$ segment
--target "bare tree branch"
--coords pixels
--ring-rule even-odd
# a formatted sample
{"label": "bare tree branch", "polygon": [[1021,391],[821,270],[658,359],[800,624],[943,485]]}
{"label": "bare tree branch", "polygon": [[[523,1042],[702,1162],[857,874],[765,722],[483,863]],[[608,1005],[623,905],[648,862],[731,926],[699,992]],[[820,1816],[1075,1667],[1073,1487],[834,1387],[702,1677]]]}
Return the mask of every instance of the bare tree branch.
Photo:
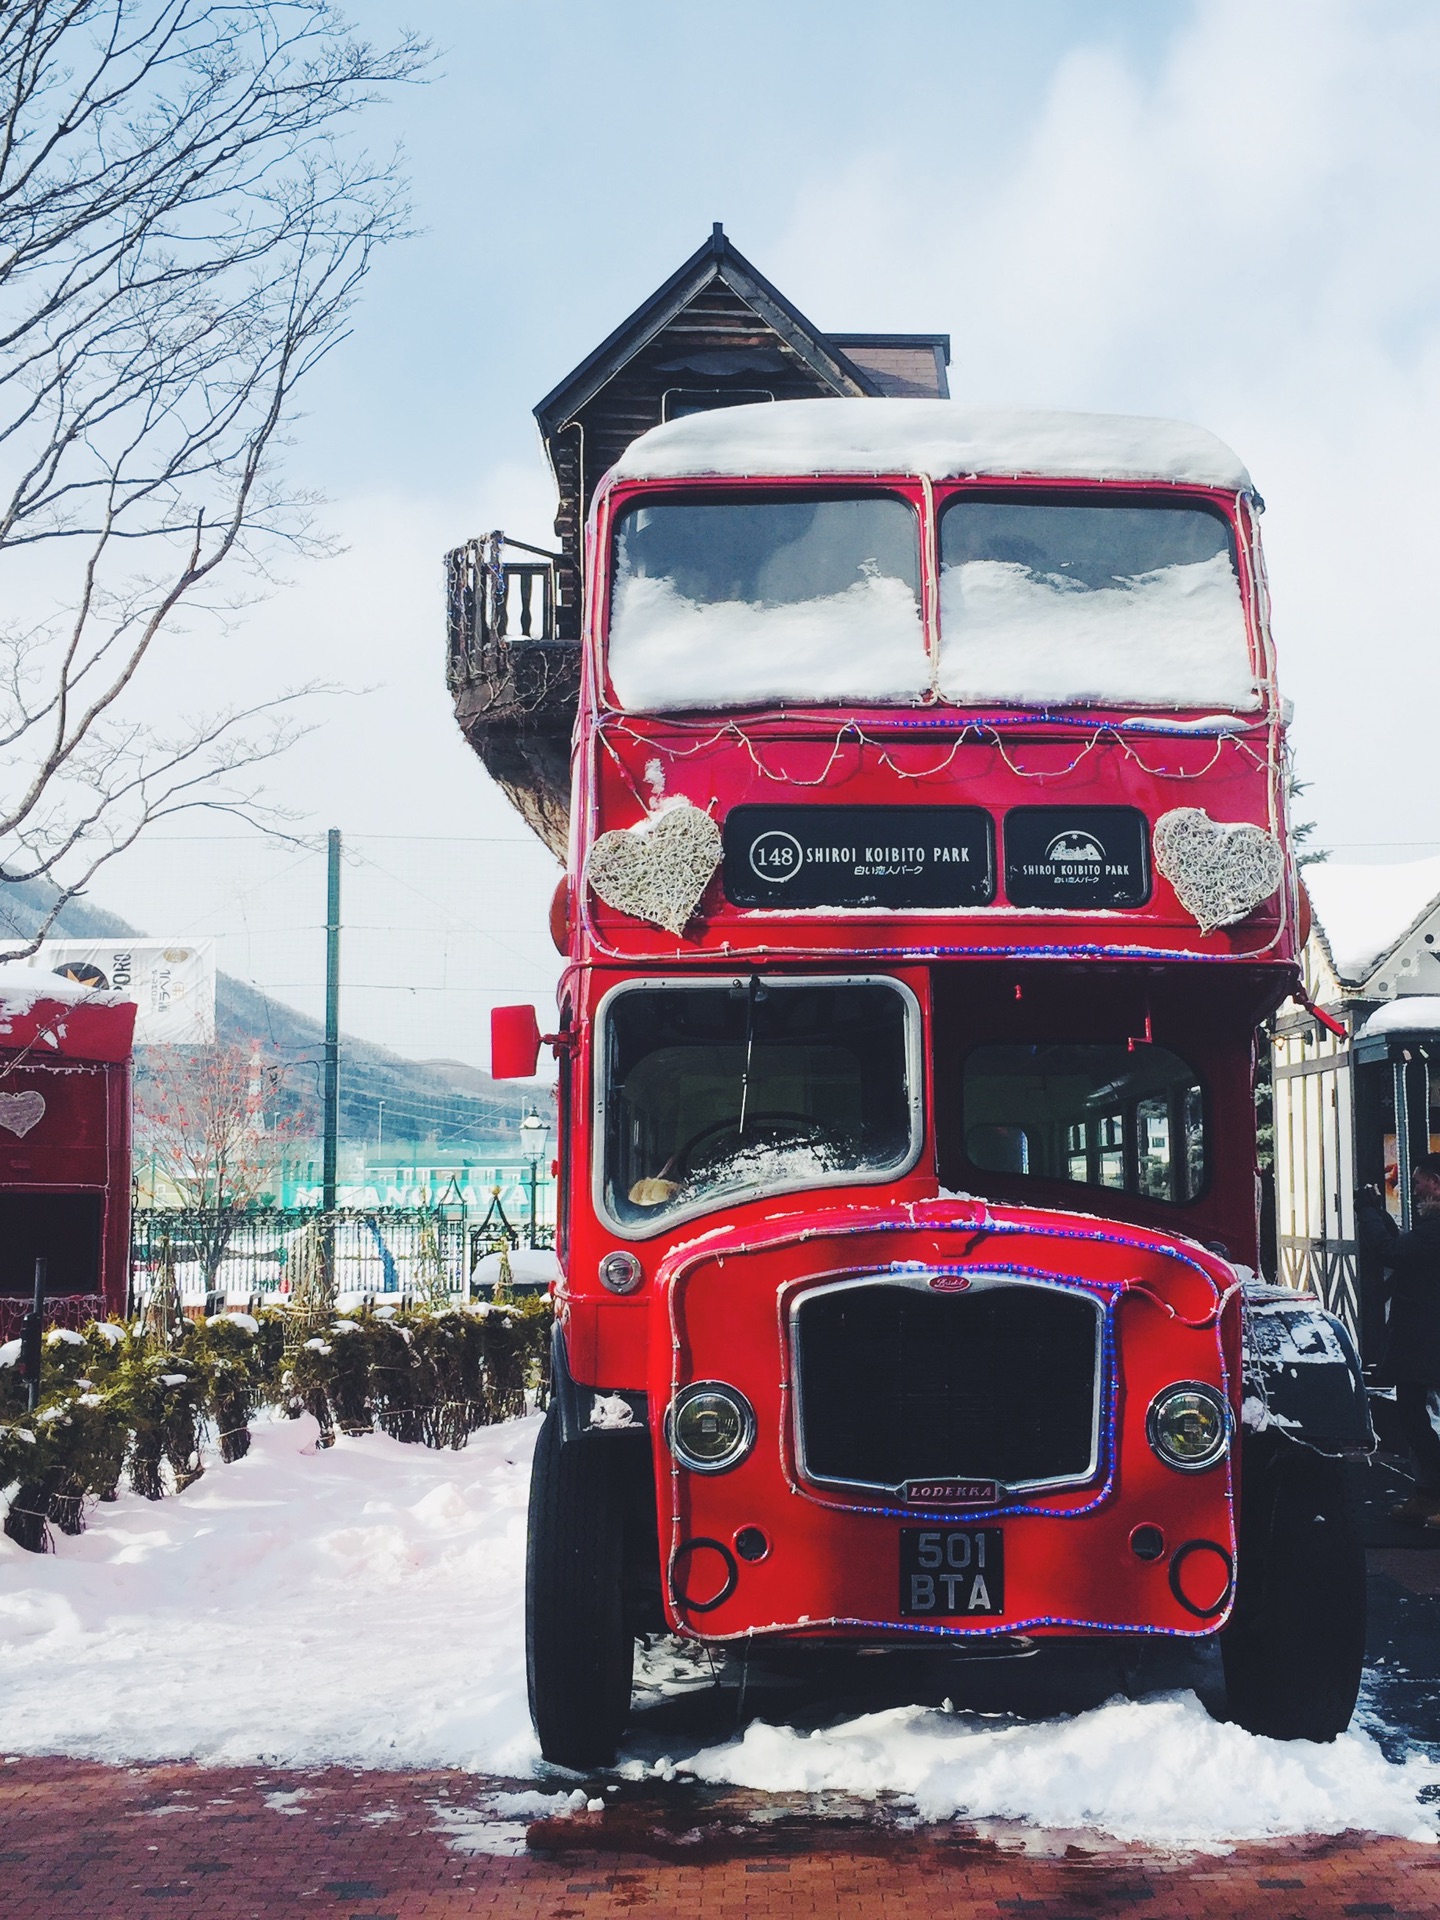
{"label": "bare tree branch", "polygon": [[0,634],[0,879],[45,878],[57,889],[55,913],[154,820],[185,806],[215,806],[251,818],[264,811],[258,786],[239,777],[262,765],[294,735],[279,694],[164,739],[145,728],[136,682],[161,635],[174,634],[182,610],[217,617],[209,583],[222,571],[262,588],[278,555],[321,552],[305,494],[287,485],[276,463],[300,383],[347,334],[349,310],[377,247],[404,231],[408,216],[395,155],[375,160],[351,142],[351,125],[392,86],[422,72],[427,50],[409,34],[380,50],[355,36],[328,0],[17,0],[0,8],[0,550],[8,620]]}

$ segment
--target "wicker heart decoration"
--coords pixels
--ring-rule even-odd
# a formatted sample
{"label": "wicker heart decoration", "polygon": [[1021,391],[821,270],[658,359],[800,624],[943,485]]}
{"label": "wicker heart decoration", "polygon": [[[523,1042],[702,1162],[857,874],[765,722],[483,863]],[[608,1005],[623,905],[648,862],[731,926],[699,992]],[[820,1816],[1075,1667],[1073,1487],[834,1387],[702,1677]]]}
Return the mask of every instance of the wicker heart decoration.
{"label": "wicker heart decoration", "polygon": [[31,1090],[26,1092],[0,1094],[0,1126],[22,1138],[36,1126],[46,1111],[45,1096],[39,1092]]}
{"label": "wicker heart decoration", "polygon": [[1283,875],[1283,854],[1277,841],[1268,831],[1249,823],[1223,823],[1212,820],[1201,808],[1180,808],[1164,813],[1155,824],[1152,843],[1155,866],[1171,883],[1182,906],[1195,917],[1203,934],[1240,920],[1276,892]]}
{"label": "wicker heart decoration", "polygon": [[616,910],[662,927],[679,937],[684,931],[720,861],[722,849],[720,830],[709,814],[684,800],[634,828],[603,833],[593,845],[586,866],[586,879],[600,899]]}

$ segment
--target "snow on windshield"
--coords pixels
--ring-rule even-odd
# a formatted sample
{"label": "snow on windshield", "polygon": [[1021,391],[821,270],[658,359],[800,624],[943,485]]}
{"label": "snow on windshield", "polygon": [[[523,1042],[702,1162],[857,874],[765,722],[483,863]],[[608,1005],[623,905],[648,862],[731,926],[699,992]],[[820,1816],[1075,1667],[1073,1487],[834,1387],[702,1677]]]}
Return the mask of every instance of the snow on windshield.
{"label": "snow on windshield", "polygon": [[1254,707],[1260,699],[1249,655],[1244,612],[1228,526],[1206,510],[964,499],[953,503],[941,519],[941,637],[938,682],[942,696],[957,703],[1094,704]]}
{"label": "snow on windshield", "polygon": [[818,500],[775,499],[660,504],[634,508],[622,516],[616,538],[608,661],[611,682],[622,707],[642,711],[727,707],[787,700],[914,701],[928,691],[929,673],[919,602],[918,526],[912,509],[900,500],[880,497]]}
{"label": "snow on windshield", "polygon": [[732,707],[776,701],[914,701],[924,696],[929,677],[917,597],[903,581],[877,576],[865,577],[840,593],[785,605],[733,601],[705,604],[679,594],[671,581],[631,578],[617,584],[611,628],[610,673],[619,704],[632,711]]}

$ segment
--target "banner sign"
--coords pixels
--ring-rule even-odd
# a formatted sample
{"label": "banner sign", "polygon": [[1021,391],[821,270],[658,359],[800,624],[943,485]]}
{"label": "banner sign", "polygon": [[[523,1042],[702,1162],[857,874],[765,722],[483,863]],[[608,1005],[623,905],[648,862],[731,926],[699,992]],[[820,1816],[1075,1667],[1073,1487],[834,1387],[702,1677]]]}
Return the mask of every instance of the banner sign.
{"label": "banner sign", "polygon": [[30,964],[97,990],[117,992],[136,1002],[138,1009],[135,1045],[199,1046],[211,1043],[215,1036],[215,945],[213,940],[185,941],[127,938],[98,941],[52,940],[44,942]]}
{"label": "banner sign", "polygon": [[725,895],[733,905],[788,910],[821,907],[937,909],[986,905],[995,896],[993,837],[989,813],[974,807],[807,806],[743,806],[731,810],[723,824]]}
{"label": "banner sign", "polygon": [[1068,808],[1014,808],[1004,816],[1005,888],[1013,906],[1093,909],[1139,906],[1149,898],[1150,888],[1146,818],[1139,810],[1126,807]]}

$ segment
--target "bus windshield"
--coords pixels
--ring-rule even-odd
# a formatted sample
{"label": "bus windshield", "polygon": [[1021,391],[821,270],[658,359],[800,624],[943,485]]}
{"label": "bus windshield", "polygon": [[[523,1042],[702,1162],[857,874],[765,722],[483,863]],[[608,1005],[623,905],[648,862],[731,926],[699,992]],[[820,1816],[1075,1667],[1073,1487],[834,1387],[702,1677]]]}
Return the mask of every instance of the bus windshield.
{"label": "bus windshield", "polygon": [[959,703],[1072,704],[1251,707],[1258,703],[1231,527],[1219,513],[1205,508],[964,497],[952,500],[940,518],[941,635],[937,686],[943,698]]}
{"label": "bus windshield", "polygon": [[612,1220],[638,1238],[679,1216],[745,1196],[896,1176],[910,1166],[919,1148],[920,1103],[915,1002],[896,982],[776,982],[754,977],[745,981],[690,986],[648,985],[618,990],[605,1007],[601,1045],[603,1059],[601,1204]]}
{"label": "bus windshield", "polygon": [[608,662],[611,684],[623,708],[651,711],[755,705],[776,701],[917,701],[929,690],[930,675],[920,609],[919,531],[916,513],[905,501],[889,496],[822,498],[791,493],[771,497],[633,505],[620,515],[614,539]]}

